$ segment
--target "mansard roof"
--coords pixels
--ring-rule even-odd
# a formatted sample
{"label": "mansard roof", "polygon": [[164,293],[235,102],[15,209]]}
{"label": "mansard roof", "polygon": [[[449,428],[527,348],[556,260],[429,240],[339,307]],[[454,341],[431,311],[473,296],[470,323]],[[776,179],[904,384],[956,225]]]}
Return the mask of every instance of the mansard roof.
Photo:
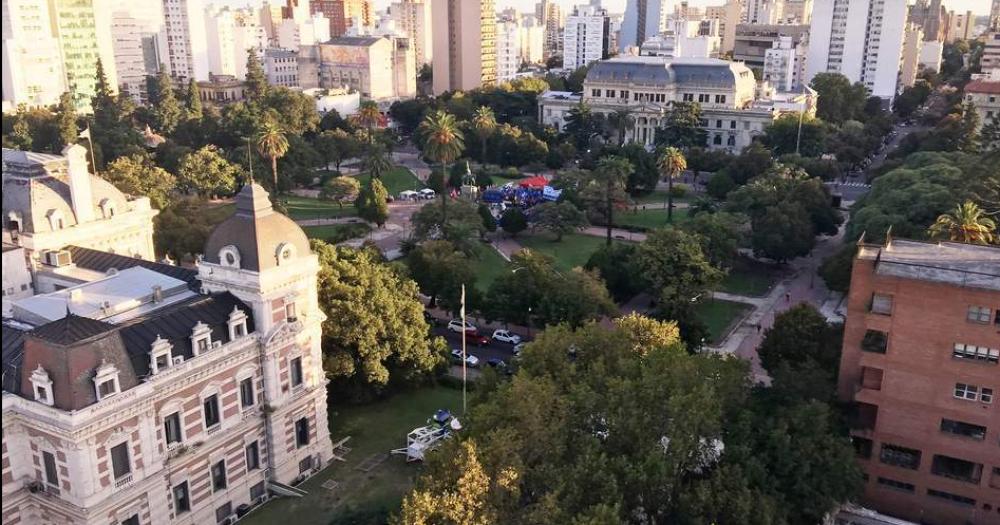
{"label": "mansard roof", "polygon": [[143,267],[182,281],[186,282],[195,287],[197,283],[197,271],[189,268],[146,260],[139,258],[76,246],[70,246],[66,248],[70,252],[73,263],[78,267],[100,272],[107,273],[111,270],[123,270],[134,267]]}

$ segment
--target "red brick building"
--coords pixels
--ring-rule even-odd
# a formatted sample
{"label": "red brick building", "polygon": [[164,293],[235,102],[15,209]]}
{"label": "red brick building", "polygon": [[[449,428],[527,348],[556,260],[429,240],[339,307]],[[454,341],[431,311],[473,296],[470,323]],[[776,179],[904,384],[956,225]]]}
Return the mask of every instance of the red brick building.
{"label": "red brick building", "polygon": [[886,513],[926,524],[1000,524],[1000,269],[1000,248],[950,243],[933,244],[895,239],[884,246],[862,245],[854,262],[838,388],[839,399],[853,404],[852,439],[866,477],[864,504]]}
{"label": "red brick building", "polygon": [[352,27],[354,18],[358,17],[363,26],[370,26],[372,22],[373,9],[370,0],[311,0],[310,9],[313,14],[321,14],[329,19],[331,39],[344,35],[348,28]]}

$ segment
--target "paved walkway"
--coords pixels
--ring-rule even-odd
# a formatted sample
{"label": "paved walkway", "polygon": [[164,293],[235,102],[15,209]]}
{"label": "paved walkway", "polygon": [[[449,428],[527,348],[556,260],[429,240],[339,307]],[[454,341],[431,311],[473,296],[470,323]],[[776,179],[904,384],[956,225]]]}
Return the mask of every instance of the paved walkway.
{"label": "paved walkway", "polygon": [[[618,240],[624,240],[636,242],[641,242],[646,240],[646,234],[641,232],[630,232],[630,231],[618,228],[612,228],[612,238]],[[589,226],[579,232],[585,235],[601,237],[606,239],[607,233],[606,227],[596,226]]]}

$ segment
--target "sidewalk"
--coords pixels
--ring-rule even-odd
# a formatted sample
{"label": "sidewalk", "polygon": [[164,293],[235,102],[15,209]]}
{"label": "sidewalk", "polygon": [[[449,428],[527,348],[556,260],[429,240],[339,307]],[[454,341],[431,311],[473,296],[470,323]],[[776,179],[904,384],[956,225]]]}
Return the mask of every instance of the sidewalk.
{"label": "sidewalk", "polygon": [[[612,228],[612,237],[616,240],[624,240],[634,242],[640,242],[645,241],[647,236],[646,233],[638,232],[632,232],[618,228]],[[606,227],[592,226],[588,226],[579,232],[585,235],[606,238],[607,232]]]}

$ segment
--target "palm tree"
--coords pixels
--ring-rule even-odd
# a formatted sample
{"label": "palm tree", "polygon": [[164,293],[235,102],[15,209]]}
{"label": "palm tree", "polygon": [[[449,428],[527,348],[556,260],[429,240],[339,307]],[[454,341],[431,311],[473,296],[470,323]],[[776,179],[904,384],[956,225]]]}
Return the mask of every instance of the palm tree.
{"label": "palm tree", "polygon": [[967,201],[957,207],[950,213],[946,213],[939,216],[933,225],[929,228],[928,233],[932,238],[938,238],[947,235],[950,240],[960,242],[972,244],[989,244],[995,241],[996,235],[997,223],[991,218],[975,203],[971,201]]}
{"label": "palm tree", "polygon": [[378,126],[381,120],[381,113],[376,103],[372,101],[364,101],[359,107],[358,111],[354,117],[356,124],[366,129],[370,144],[374,142],[374,136],[373,132],[374,128]]}
{"label": "palm tree", "polygon": [[672,222],[673,195],[673,180],[679,176],[687,167],[686,159],[681,151],[674,147],[666,147],[657,161],[657,166],[660,173],[666,180],[668,184],[667,199],[667,218],[668,222]]}
{"label": "palm tree", "polygon": [[[418,127],[418,131],[425,140],[424,152],[427,157],[441,164],[443,181],[447,176],[447,164],[456,160],[460,157],[464,149],[464,138],[453,115],[441,110],[438,110],[428,114]],[[447,203],[446,188],[442,188],[442,225],[446,220]]]}
{"label": "palm tree", "polygon": [[608,122],[613,126],[616,131],[618,144],[620,146],[624,145],[626,132],[634,123],[634,118],[632,115],[632,110],[625,108],[611,113],[608,117]]}
{"label": "palm tree", "polygon": [[285,155],[289,148],[289,144],[284,132],[278,124],[270,120],[265,121],[258,134],[256,146],[258,153],[263,156],[271,159],[271,163],[274,187],[273,192],[278,193],[277,159]]}
{"label": "palm tree", "polygon": [[372,145],[369,149],[368,157],[365,162],[365,168],[369,174],[370,180],[375,179],[381,179],[383,175],[390,171],[393,166],[390,157],[387,155],[384,147],[380,145]]}
{"label": "palm tree", "polygon": [[591,180],[600,186],[601,197],[604,202],[604,211],[606,222],[606,237],[607,245],[612,245],[613,211],[616,198],[623,194],[628,175],[633,171],[633,167],[627,158],[616,156],[609,156],[600,159],[595,170],[591,174]]}
{"label": "palm tree", "polygon": [[472,120],[472,126],[475,133],[479,138],[481,142],[481,153],[484,164],[487,161],[486,150],[487,141],[495,132],[497,128],[497,124],[493,110],[487,106],[481,106],[475,110]]}

